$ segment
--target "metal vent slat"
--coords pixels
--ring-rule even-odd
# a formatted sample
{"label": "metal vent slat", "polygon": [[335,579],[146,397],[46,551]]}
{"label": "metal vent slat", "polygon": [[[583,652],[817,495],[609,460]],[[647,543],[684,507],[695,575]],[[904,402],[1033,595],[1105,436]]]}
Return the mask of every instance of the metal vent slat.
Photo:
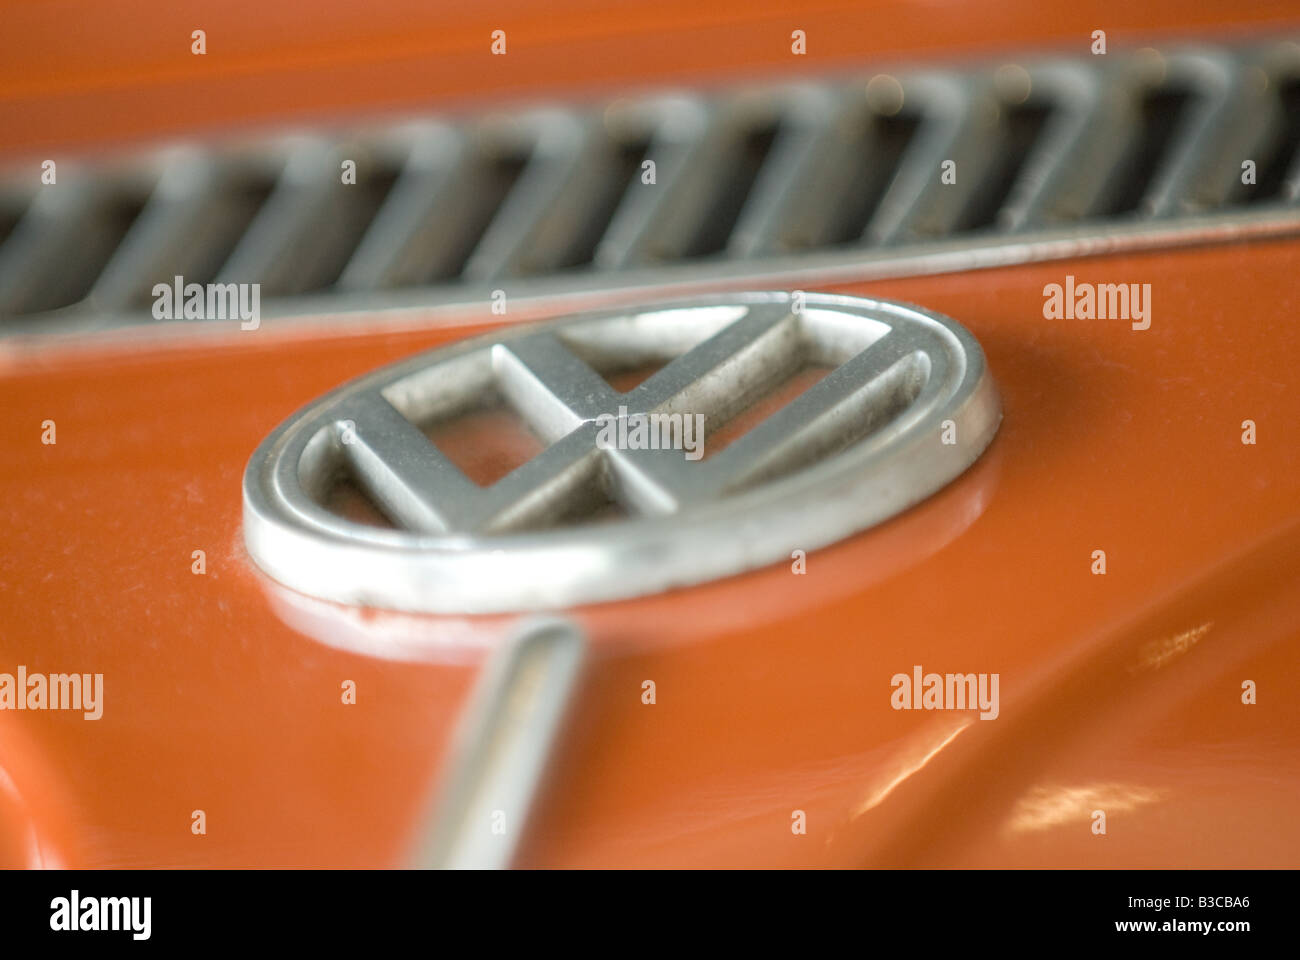
{"label": "metal vent slat", "polygon": [[[1272,42],[1239,48],[1203,47],[1070,59],[1045,57],[953,70],[922,69],[696,93],[663,91],[610,102],[411,121],[354,131],[325,131],[229,146],[147,152],[100,167],[61,162],[58,186],[43,186],[32,163],[0,178],[0,316],[5,330],[71,329],[146,321],[153,285],[173,281],[260,284],[264,312],[347,312],[389,303],[483,302],[494,288],[508,286],[513,297],[647,285],[667,286],[871,263],[875,275],[951,251],[988,252],[988,263],[1033,255],[1036,238],[1123,237],[1156,244],[1220,218],[1235,230],[1300,231],[1300,44]],[[1256,162],[1258,185],[1241,184],[1242,162]],[[356,183],[342,182],[341,163],[356,163]],[[955,183],[942,178],[946,160],[955,163]]]}
{"label": "metal vent slat", "polygon": [[[1170,57],[1166,88],[1185,85],[1188,102],[1179,117],[1180,123],[1172,132],[1165,156],[1153,173],[1150,187],[1142,201],[1142,211],[1155,216],[1169,216],[1185,206],[1190,206],[1198,185],[1197,175],[1217,139],[1227,135],[1226,123],[1236,106],[1240,89],[1240,77],[1224,57],[1210,55],[1193,54]],[[1246,145],[1238,141],[1238,148]]]}
{"label": "metal vent slat", "polygon": [[[1046,64],[1024,74],[1030,83],[1027,97],[1050,104],[1051,110],[1037,143],[1031,149],[1000,213],[999,226],[1010,232],[1024,231],[1045,224],[1055,214],[1073,209],[1076,217],[1087,208],[1089,190],[1099,189],[1099,174],[1071,162],[1087,149],[1101,109],[1103,82],[1098,74],[1077,64]],[[1012,83],[1021,79],[1013,72]]]}
{"label": "metal vent slat", "polygon": [[668,96],[655,98],[632,104],[617,104],[605,112],[604,122],[625,136],[644,136],[649,142],[647,157],[655,163],[655,182],[649,185],[638,178],[629,187],[596,248],[592,264],[599,270],[615,270],[637,260],[656,222],[663,218],[672,198],[678,195],[680,184],[695,173],[712,114],[705,102],[697,98]]}
{"label": "metal vent slat", "polygon": [[142,171],[139,178],[74,179],[72,170],[65,170],[65,184],[40,190],[0,250],[0,314],[32,313],[66,307],[84,298],[144,207],[152,187],[152,171]]}
{"label": "metal vent slat", "polygon": [[[398,175],[399,163],[376,149],[368,151],[354,143],[332,144],[322,139],[302,141],[290,147],[283,171],[274,189],[217,277],[219,283],[260,282],[263,296],[292,295],[326,288],[336,282]],[[343,184],[344,160],[356,163],[356,184]]]}
{"label": "metal vent slat", "polygon": [[430,251],[438,241],[439,208],[452,188],[465,148],[464,136],[450,125],[434,122],[409,125],[396,132],[395,139],[404,145],[405,158],[395,182],[341,274],[338,283],[340,289],[357,291],[374,290],[423,282],[436,270],[437,256]]}
{"label": "metal vent slat", "polygon": [[[971,152],[977,145],[977,128],[987,121],[987,114],[977,120],[972,109],[977,96],[961,78],[951,75],[921,74],[901,82],[904,109],[913,109],[919,114],[919,127],[900,162],[899,169],[863,236],[868,245],[896,244],[921,232],[931,235],[942,232],[944,223],[953,221],[976,185],[967,170],[990,159]],[[959,174],[956,184],[943,184],[940,179],[943,160],[955,161]]]}
{"label": "metal vent slat", "polygon": [[[400,223],[400,230],[388,239],[406,245],[389,249],[380,287],[400,287],[448,281],[461,276],[466,264],[530,160],[531,143],[501,142],[481,134],[473,145],[459,132],[454,139],[437,145],[437,161],[409,175],[392,196],[389,209],[380,212],[385,224]],[[394,207],[410,203],[408,213],[394,213]]]}
{"label": "metal vent slat", "polygon": [[784,231],[784,225],[817,156],[825,146],[824,139],[834,123],[840,100],[832,91],[809,85],[791,89],[781,105],[776,127],[776,137],[756,174],[725,245],[728,256],[748,258],[773,247]]}
{"label": "metal vent slat", "polygon": [[579,161],[585,148],[586,132],[582,118],[568,111],[545,110],[528,113],[521,121],[519,133],[529,140],[529,159],[464,267],[464,276],[470,280],[492,280],[504,274],[517,273],[530,252],[545,241],[539,234],[549,210],[558,202],[567,205],[572,203],[574,191],[581,189]]}
{"label": "metal vent slat", "polygon": [[182,275],[189,282],[204,283],[212,281],[274,186],[274,175],[269,171],[257,171],[244,164],[236,168],[200,151],[184,150],[165,160],[157,187],[93,286],[89,299],[99,309],[139,308],[149,303],[153,286]]}
{"label": "metal vent slat", "polygon": [[1256,84],[1265,91],[1264,97],[1270,106],[1269,121],[1262,132],[1261,162],[1259,166],[1258,190],[1247,194],[1245,187],[1240,187],[1234,199],[1242,203],[1274,201],[1300,203],[1300,44],[1281,44],[1265,54],[1250,71]]}
{"label": "metal vent slat", "polygon": [[668,184],[657,182],[664,195],[647,224],[623,257],[623,264],[657,264],[715,254],[722,254],[753,186],[778,137],[781,118],[780,105],[768,99],[745,99],[715,104],[709,111],[702,136],[691,144],[676,177]]}

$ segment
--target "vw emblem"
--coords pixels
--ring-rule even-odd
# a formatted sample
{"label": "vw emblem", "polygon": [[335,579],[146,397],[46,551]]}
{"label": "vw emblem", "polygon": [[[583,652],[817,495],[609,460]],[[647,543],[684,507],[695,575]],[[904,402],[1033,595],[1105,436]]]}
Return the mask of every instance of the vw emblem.
{"label": "vw emblem", "polygon": [[[344,385],[288,419],[257,448],[244,474],[244,535],[252,559],[274,579],[305,594],[344,603],[414,611],[472,613],[544,609],[620,599],[690,585],[788,559],[794,550],[822,547],[882,522],[938,490],[968,468],[992,440],[1001,419],[999,399],[976,339],[953,320],[908,304],[835,295],[761,292],[719,295],[642,307],[588,313],[507,329],[413,357]],[[473,483],[421,428],[457,417],[491,396],[502,398],[542,443],[541,451],[490,486]],[[709,444],[780,386],[809,368],[825,375],[720,446]],[[329,508],[331,486],[347,478],[392,525],[383,527],[356,522]],[[623,393],[606,378],[654,365],[658,371]],[[621,516],[596,523],[595,512],[612,504]]]}

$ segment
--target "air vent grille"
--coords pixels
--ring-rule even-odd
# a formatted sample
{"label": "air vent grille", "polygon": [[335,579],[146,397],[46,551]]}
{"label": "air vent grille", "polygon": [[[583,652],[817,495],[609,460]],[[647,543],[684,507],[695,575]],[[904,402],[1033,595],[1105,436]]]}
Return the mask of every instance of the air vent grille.
{"label": "air vent grille", "polygon": [[[1008,262],[1038,239],[1073,239],[1103,233],[1166,242],[1214,223],[1262,217],[1276,233],[1300,230],[1300,44],[1274,43],[1237,49],[1201,48],[1067,60],[1046,58],[952,71],[915,69],[754,88],[649,95],[608,103],[537,108],[489,116],[407,122],[380,129],[304,135],[215,149],[196,144],[60,169],[57,187],[44,187],[26,166],[0,178],[0,330],[15,332],[148,321],[152,287],[180,275],[188,282],[259,283],[265,313],[345,312],[394,304],[486,301],[495,287],[523,295],[674,285],[852,267],[878,275],[944,267],[917,263],[938,253],[1002,249],[988,262]],[[1242,185],[1245,160],[1257,163],[1257,183]],[[344,183],[347,162],[355,165],[355,183]]]}

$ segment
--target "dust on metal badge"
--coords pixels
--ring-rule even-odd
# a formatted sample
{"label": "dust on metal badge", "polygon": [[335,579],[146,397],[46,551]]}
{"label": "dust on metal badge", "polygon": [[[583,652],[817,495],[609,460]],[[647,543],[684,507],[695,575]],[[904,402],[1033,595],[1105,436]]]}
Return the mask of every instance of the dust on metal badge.
{"label": "dust on metal badge", "polygon": [[[244,535],[251,557],[274,579],[305,594],[344,603],[412,611],[471,613],[553,608],[632,597],[719,578],[789,558],[793,550],[819,548],[877,524],[937,491],[968,468],[991,442],[1001,420],[999,397],[975,337],[952,320],[912,305],[836,295],[757,292],[718,295],[526,324],[415,356],[340,387],[280,425],[254,452],[244,476]],[[541,451],[490,485],[476,484],[425,434],[430,425],[458,418],[494,397],[505,403],[541,442]],[[343,480],[358,488],[390,525],[367,525],[331,509],[331,490]],[[775,411],[754,406],[810,369],[823,376]],[[616,391],[609,378],[647,367],[656,371],[627,391]],[[765,413],[743,432],[724,428],[758,409]]]}

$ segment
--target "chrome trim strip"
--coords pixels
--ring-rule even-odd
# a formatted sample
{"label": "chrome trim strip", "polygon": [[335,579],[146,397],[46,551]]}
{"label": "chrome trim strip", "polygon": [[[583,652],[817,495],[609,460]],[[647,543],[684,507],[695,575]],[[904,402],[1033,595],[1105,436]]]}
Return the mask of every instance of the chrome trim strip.
{"label": "chrome trim strip", "polygon": [[584,664],[586,640],[579,628],[568,620],[548,619],[523,623],[489,658],[461,716],[430,821],[417,845],[413,866],[420,869],[504,869],[511,865],[527,828],[528,820],[545,778],[547,764],[555,750]]}

